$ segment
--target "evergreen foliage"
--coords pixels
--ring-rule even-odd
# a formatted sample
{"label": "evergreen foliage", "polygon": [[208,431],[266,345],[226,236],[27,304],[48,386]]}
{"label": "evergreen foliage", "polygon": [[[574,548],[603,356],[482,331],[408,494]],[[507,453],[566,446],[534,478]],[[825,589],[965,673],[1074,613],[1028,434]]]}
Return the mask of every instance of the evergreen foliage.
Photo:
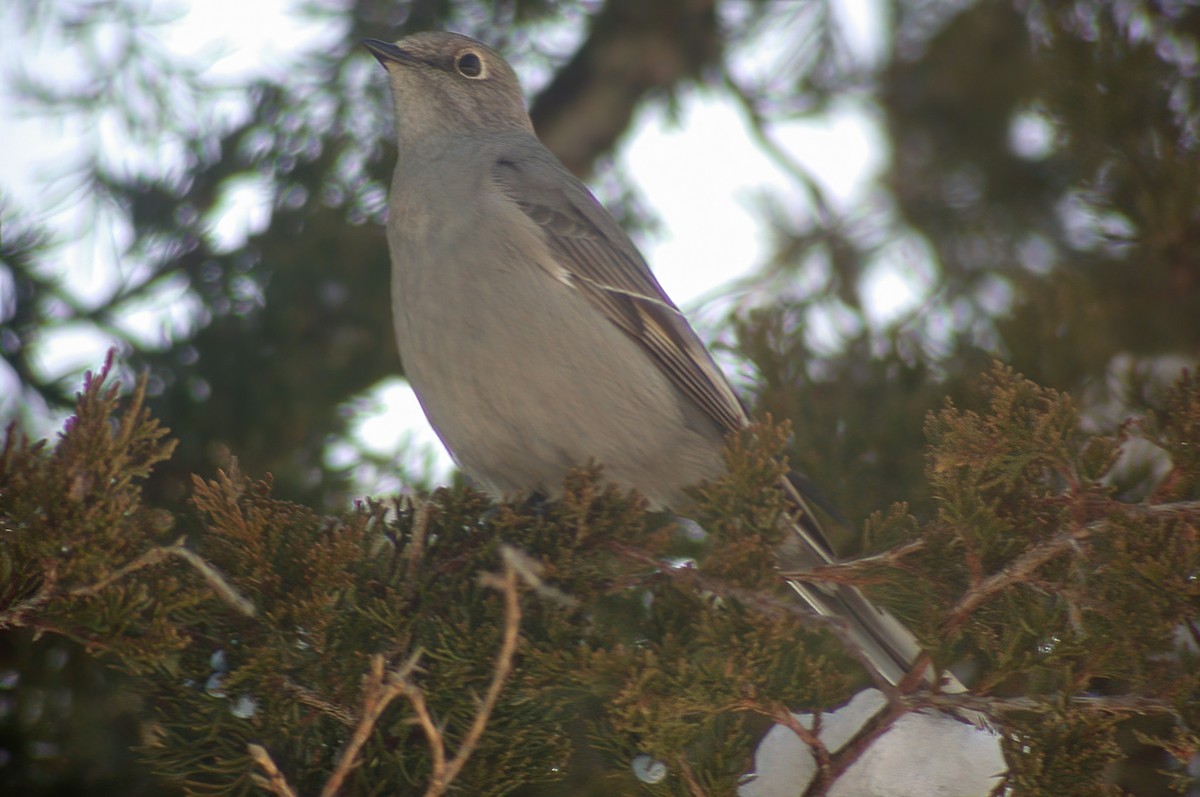
{"label": "evergreen foliage", "polygon": [[[87,383],[57,444],[31,443],[10,428],[0,463],[0,516],[7,587],[0,623],[73,639],[104,663],[124,671],[143,700],[138,756],[160,782],[194,793],[251,794],[266,784],[260,748],[296,794],[319,794],[382,687],[394,686],[346,774],[345,794],[428,793],[437,754],[421,718],[428,718],[448,759],[465,747],[469,755],[452,788],[468,794],[550,793],[565,780],[574,793],[732,794],[765,727],[788,711],[835,706],[855,687],[857,667],[816,619],[801,609],[771,568],[785,506],[775,489],[789,430],[760,424],[729,444],[728,477],[696,489],[697,517],[711,534],[696,541],[634,496],[605,486],[598,468],[573,473],[560,503],[531,499],[495,505],[469,489],[446,489],[327,516],[272,496],[270,479],[255,481],[235,469],[194,483],[191,513],[201,531],[174,541],[172,513],[143,504],[140,486],[173,446],[143,405],[144,381],[122,401],[108,365]],[[1200,380],[1186,372],[1167,393],[1160,412],[1108,434],[1084,434],[1072,400],[997,365],[986,379],[987,409],[976,413],[948,405],[928,418],[928,475],[938,511],[920,525],[899,505],[870,522],[875,534],[907,541],[884,555],[831,568],[829,576],[857,581],[901,612],[942,662],[971,661],[974,697],[899,695],[911,711],[927,703],[984,708],[1005,731],[1015,795],[1122,793],[1110,780],[1123,719],[1149,716],[1159,727],[1140,730],[1142,742],[1172,753],[1180,768],[1194,752],[1200,672],[1180,633],[1196,645],[1200,524]],[[1136,503],[1119,501],[1111,479],[1125,441],[1137,434],[1169,456],[1170,470],[1158,491]],[[641,754],[667,765],[666,779],[639,787],[629,766]],[[467,742],[490,687],[500,689],[478,739]],[[507,628],[519,639],[508,663],[499,655]],[[493,573],[508,571],[515,617]]]}

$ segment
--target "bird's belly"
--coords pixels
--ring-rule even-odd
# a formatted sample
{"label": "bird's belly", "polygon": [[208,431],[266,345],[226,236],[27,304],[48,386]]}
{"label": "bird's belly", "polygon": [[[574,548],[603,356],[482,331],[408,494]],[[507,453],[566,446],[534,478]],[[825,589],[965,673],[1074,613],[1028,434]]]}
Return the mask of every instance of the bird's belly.
{"label": "bird's belly", "polygon": [[[495,495],[535,489],[559,495],[563,477],[570,468],[594,460],[604,465],[606,477],[639,490],[656,505],[682,506],[682,487],[720,474],[722,437],[716,426],[669,382],[640,347],[573,288],[538,269],[523,265],[481,281],[478,274],[446,268],[424,278],[442,280],[434,292],[407,279],[396,285],[397,333],[405,370],[435,430],[465,472]],[[450,302],[419,302],[414,296],[454,296]]]}

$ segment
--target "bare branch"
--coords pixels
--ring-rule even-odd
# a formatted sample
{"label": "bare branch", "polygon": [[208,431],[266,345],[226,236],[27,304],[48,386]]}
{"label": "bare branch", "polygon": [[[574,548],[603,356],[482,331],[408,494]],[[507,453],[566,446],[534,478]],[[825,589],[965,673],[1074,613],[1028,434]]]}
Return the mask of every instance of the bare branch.
{"label": "bare branch", "polygon": [[241,595],[220,573],[215,567],[184,545],[185,537],[181,537],[170,545],[156,547],[145,552],[128,563],[94,584],[70,589],[65,594],[75,597],[83,597],[97,594],[123,578],[142,569],[159,564],[172,557],[180,558],[197,570],[219,597],[244,616],[255,617],[256,609],[253,602]]}
{"label": "bare branch", "polygon": [[190,549],[182,546],[177,547],[173,546],[169,549],[171,554],[182,559],[196,569],[218,596],[237,611],[247,617],[254,617],[256,613],[256,608],[253,602],[241,595],[224,577],[217,569]]}
{"label": "bare branch", "polygon": [[67,595],[74,597],[85,597],[96,595],[116,582],[141,569],[159,564],[167,560],[183,548],[185,537],[181,537],[169,546],[161,546],[150,549],[135,558],[125,565],[113,571],[96,583],[91,585],[72,588],[66,591]]}
{"label": "bare branch", "polygon": [[681,776],[692,797],[709,797],[708,793],[699,782],[685,758],[681,758],[677,761]]}
{"label": "bare branch", "polygon": [[898,566],[902,559],[925,548],[925,540],[915,540],[872,555],[794,571],[779,571],[786,578],[812,583],[836,583],[860,586],[870,582],[857,574],[868,567],[887,566]]}
{"label": "bare branch", "polygon": [[850,740],[837,750],[832,759],[829,771],[828,785],[836,783],[854,763],[892,727],[901,716],[911,712],[912,708],[899,701],[889,701],[886,706],[875,713],[862,725]]}
{"label": "bare branch", "polygon": [[763,114],[753,93],[739,84],[727,67],[722,74],[723,84],[740,106],[753,137],[761,149],[782,169],[795,179],[808,193],[816,214],[823,226],[831,226],[833,214],[823,188],[808,169],[775,140],[768,128],[768,121]]}
{"label": "bare branch", "polygon": [[441,731],[433,720],[424,698],[424,694],[417,687],[409,685],[404,694],[409,701],[417,718],[417,722],[421,727],[431,751],[432,761],[431,784],[425,794],[444,792],[444,786],[434,793],[435,786],[440,783],[445,783],[446,761],[445,743]]}
{"label": "bare branch", "polygon": [[278,768],[269,753],[263,746],[251,743],[247,747],[250,756],[266,774],[266,776],[252,775],[253,781],[260,787],[279,797],[297,797],[296,793],[287,782],[286,778]]}
{"label": "bare branch", "polygon": [[1200,513],[1200,501],[1180,501],[1161,504],[1121,504],[1120,508],[1124,511],[1129,511],[1140,514],[1159,515],[1180,515],[1185,516]]}
{"label": "bare branch", "polygon": [[[402,553],[405,561],[405,575],[408,582],[413,582],[424,557],[431,502],[427,500],[413,499],[412,503],[413,518],[410,528],[410,538]],[[399,499],[397,499],[397,511],[399,511]]]}
{"label": "bare branch", "polygon": [[364,694],[362,714],[350,740],[342,751],[334,770],[321,792],[321,797],[334,797],[341,788],[346,777],[355,764],[358,753],[369,738],[379,718],[394,699],[405,692],[405,680],[415,667],[420,653],[413,654],[399,670],[385,673],[384,657],[378,654],[372,657],[368,673],[364,678]]}
{"label": "bare branch", "polygon": [[1124,715],[1145,715],[1160,714],[1178,717],[1178,709],[1169,702],[1161,699],[1136,695],[1112,696],[1072,695],[1053,695],[1045,698],[980,696],[967,693],[942,693],[938,694],[925,694],[905,699],[912,709],[933,708],[954,716],[962,709],[992,716],[999,716],[1007,713],[1056,711],[1061,709],[1061,701],[1064,697],[1074,707],[1097,714]]}
{"label": "bare branch", "polygon": [[283,688],[294,695],[297,702],[314,709],[323,714],[348,727],[353,727],[357,723],[353,712],[346,707],[333,703],[315,692],[311,689],[295,682],[289,678],[283,678],[282,683]]}
{"label": "bare branch", "polygon": [[395,698],[402,696],[407,699],[429,746],[432,761],[430,782],[424,797],[438,797],[446,792],[476,749],[511,671],[518,642],[521,613],[518,570],[514,563],[524,558],[507,548],[502,550],[504,569],[502,575],[486,574],[480,579],[483,584],[500,590],[504,600],[504,623],[501,646],[496,658],[490,684],[456,753],[448,761],[444,735],[430,714],[423,691],[409,679],[422,653],[414,653],[397,669],[386,673],[383,655],[375,655],[365,678],[363,708],[359,721],[350,740],[340,754],[334,770],[321,793],[321,797],[334,797],[355,765],[359,752],[370,736],[383,712]]}
{"label": "bare branch", "polygon": [[185,546],[185,537],[180,537],[173,544],[151,548],[92,584],[74,587],[58,592],[56,586],[55,568],[51,564],[45,565],[42,585],[34,595],[13,605],[0,614],[0,629],[25,625],[24,616],[48,602],[60,594],[71,597],[89,597],[99,594],[114,584],[143,569],[161,564],[173,557],[182,559],[198,571],[217,595],[241,614],[252,617],[257,613],[253,602],[243,596],[209,563]]}
{"label": "bare branch", "polygon": [[517,569],[513,563],[516,558],[512,549],[505,545],[501,550],[504,558],[504,570],[502,575],[486,574],[481,578],[481,583],[499,590],[504,598],[504,625],[501,648],[497,655],[491,683],[469,729],[453,759],[447,764],[443,780],[435,781],[426,792],[426,797],[438,797],[457,776],[475,749],[497,702],[504,684],[511,673],[518,640],[521,611]]}
{"label": "bare branch", "polygon": [[504,562],[512,567],[524,583],[540,597],[567,607],[574,607],[578,605],[578,601],[573,597],[546,583],[541,576],[543,568],[539,563],[519,550],[510,546],[503,546],[500,551]]}
{"label": "bare branch", "polygon": [[949,613],[946,625],[951,630],[962,625],[970,615],[986,598],[1014,584],[1026,581],[1039,568],[1054,558],[1068,551],[1091,536],[1094,527],[1089,525],[1058,533],[1045,542],[1031,548],[1000,571],[973,585]]}

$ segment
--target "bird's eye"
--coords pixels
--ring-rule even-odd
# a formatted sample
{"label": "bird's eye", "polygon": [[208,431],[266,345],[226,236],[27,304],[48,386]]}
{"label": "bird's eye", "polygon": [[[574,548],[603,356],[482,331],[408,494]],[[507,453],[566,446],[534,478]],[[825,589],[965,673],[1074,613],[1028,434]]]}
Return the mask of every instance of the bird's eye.
{"label": "bird's eye", "polygon": [[484,68],[482,60],[476,53],[468,51],[459,56],[456,61],[456,69],[462,75],[468,78],[477,79],[484,76]]}

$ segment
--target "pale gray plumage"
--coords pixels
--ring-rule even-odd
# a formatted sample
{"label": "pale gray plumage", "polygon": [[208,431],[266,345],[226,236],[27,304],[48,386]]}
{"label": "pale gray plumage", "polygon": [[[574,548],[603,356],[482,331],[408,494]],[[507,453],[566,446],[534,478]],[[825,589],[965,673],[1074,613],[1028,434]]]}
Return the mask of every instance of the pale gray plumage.
{"label": "pale gray plumage", "polygon": [[[393,44],[369,39],[365,44],[389,72],[397,117],[398,161],[391,189],[388,225],[396,335],[405,371],[432,425],[465,473],[495,495],[536,488],[555,495],[568,469],[595,459],[612,480],[639,489],[655,506],[683,508],[685,487],[721,474],[724,437],[748,423],[742,405],[680,311],[665,294],[631,241],[613,218],[534,136],[516,75],[497,53],[465,35],[434,32],[413,35]],[[821,587],[795,582],[796,589],[820,613],[842,618],[880,673],[895,684],[906,674],[921,651],[910,633],[849,586]],[[798,511],[797,542],[789,564],[806,567],[834,561],[829,549],[800,495],[785,483]]]}

